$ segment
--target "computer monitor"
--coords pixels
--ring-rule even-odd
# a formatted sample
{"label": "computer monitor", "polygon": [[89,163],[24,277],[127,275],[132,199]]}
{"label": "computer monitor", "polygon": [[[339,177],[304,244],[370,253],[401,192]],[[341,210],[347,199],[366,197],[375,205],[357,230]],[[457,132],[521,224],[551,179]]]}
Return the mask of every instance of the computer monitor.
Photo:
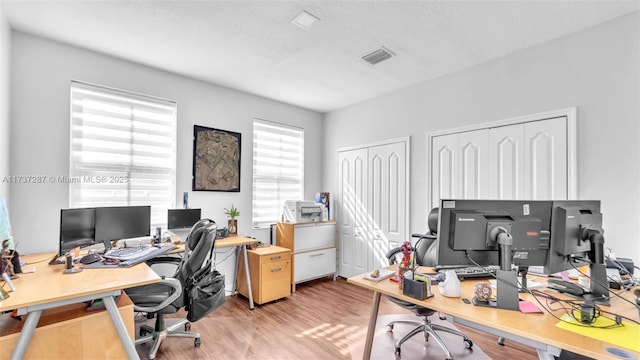
{"label": "computer monitor", "polygon": [[60,216],[60,232],[58,256],[62,256],[68,251],[77,247],[86,247],[95,244],[95,208],[72,208],[70,209],[61,209]]}
{"label": "computer monitor", "polygon": [[192,226],[201,219],[201,209],[169,209],[167,221],[168,225],[168,229],[173,230],[191,229]]}
{"label": "computer monitor", "polygon": [[606,267],[604,257],[604,231],[602,227],[602,214],[600,210],[600,201],[590,200],[575,200],[571,201],[553,201],[551,228],[551,241],[549,255],[545,268],[545,273],[551,274],[580,267],[589,264],[590,292],[582,298],[604,304],[609,304],[608,281],[606,275]]}
{"label": "computer monitor", "polygon": [[123,206],[121,207],[99,207],[95,208],[95,238],[97,242],[102,243],[100,242],[119,240],[140,237],[146,237],[150,236],[150,226],[151,206]]}
{"label": "computer monitor", "polygon": [[[550,240],[551,201],[452,199],[445,199],[440,202],[438,233],[439,240],[438,253],[438,266],[500,266],[496,273],[498,295],[495,302],[487,302],[474,298],[474,304],[519,311],[519,301],[518,294],[519,288],[517,274],[521,274],[521,287],[526,289],[526,273],[529,266],[544,266],[547,260]],[[518,267],[517,272],[512,270],[512,264]]]}
{"label": "computer monitor", "polygon": [[[504,270],[509,270],[514,265],[523,267],[532,266],[545,266],[547,259],[550,239],[551,211],[551,201],[545,201],[456,199],[445,199],[440,202],[438,230],[439,239],[438,258],[438,266],[499,266]],[[508,243],[501,259],[500,255],[500,238]]]}

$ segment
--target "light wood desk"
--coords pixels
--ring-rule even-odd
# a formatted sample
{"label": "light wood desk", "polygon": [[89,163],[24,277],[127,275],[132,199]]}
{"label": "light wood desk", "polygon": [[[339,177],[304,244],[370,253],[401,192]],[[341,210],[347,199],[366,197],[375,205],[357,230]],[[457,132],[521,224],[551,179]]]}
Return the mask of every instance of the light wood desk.
{"label": "light wood desk", "polygon": [[137,352],[114,300],[113,296],[120,295],[123,289],[149,284],[160,281],[160,277],[144,263],[127,268],[99,269],[85,269],[81,272],[73,274],[63,274],[65,265],[47,265],[54,253],[23,256],[24,260],[28,263],[40,260],[44,261],[26,267],[34,266],[36,270],[34,273],[21,274],[19,278],[12,281],[17,290],[9,293],[10,297],[0,301],[0,311],[17,310],[17,315],[27,315],[21,334],[12,352],[11,359],[22,359],[29,345],[32,336],[44,310],[96,299],[102,299],[120,340],[129,359],[138,359]]}
{"label": "light wood desk", "polygon": [[[244,262],[245,278],[248,289],[249,308],[253,310],[255,306],[254,305],[253,294],[251,288],[251,279],[247,257],[247,245],[257,244],[259,241],[252,238],[237,236],[232,236],[215,240],[215,248],[235,247],[236,249],[237,264],[239,264],[241,256],[241,254]],[[234,296],[237,292],[237,272],[234,272],[234,277],[232,293]],[[172,253],[184,252],[185,245],[183,241]]]}
{"label": "light wood desk", "polygon": [[[403,295],[397,283],[386,279],[379,282],[374,282],[363,279],[362,274],[348,279],[348,282],[374,291],[373,301],[363,359],[369,359],[377,320],[380,296],[384,294],[432,309],[447,315],[448,320],[534,347],[541,359],[553,359],[553,355],[558,355],[562,349],[597,359],[620,359],[608,353],[605,349],[617,346],[556,327],[557,319],[551,315],[545,312],[541,314],[526,314],[516,311],[475,306],[462,302],[460,298],[450,298],[442,296],[436,286],[432,286],[434,296],[424,300],[419,300]],[[634,305],[612,295],[611,300],[611,307],[602,307],[615,313],[638,320],[638,312]],[[461,282],[462,288],[462,297],[473,298],[473,286],[477,280],[470,279]],[[619,294],[634,302],[632,292],[625,291]],[[520,294],[520,299],[536,301],[528,294]],[[640,359],[640,353],[625,349],[625,351],[630,352]],[[546,283],[543,277],[538,277],[536,281]],[[562,311],[556,311],[558,316],[562,316]],[[553,296],[562,297],[554,291]],[[388,267],[395,270],[395,266]]]}

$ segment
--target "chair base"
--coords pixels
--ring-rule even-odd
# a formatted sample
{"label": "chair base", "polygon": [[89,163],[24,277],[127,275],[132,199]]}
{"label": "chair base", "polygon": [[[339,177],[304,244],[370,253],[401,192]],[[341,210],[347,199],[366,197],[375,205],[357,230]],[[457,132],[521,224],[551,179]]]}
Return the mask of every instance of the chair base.
{"label": "chair base", "polygon": [[458,330],[436,324],[432,324],[427,317],[423,322],[402,320],[393,321],[386,325],[387,331],[392,331],[395,324],[405,324],[416,325],[413,329],[399,340],[398,340],[394,346],[396,355],[401,355],[401,345],[415,335],[420,333],[424,333],[425,341],[428,341],[430,335],[434,338],[440,347],[444,352],[447,360],[452,360],[453,358],[451,353],[440,336],[435,332],[438,331],[450,333],[462,337],[467,349],[472,349],[473,343],[468,337]]}
{"label": "chair base", "polygon": [[[167,327],[160,331],[155,330],[154,328],[148,325],[140,325],[140,336],[136,338],[135,345],[137,345],[149,342],[153,342],[147,358],[151,360],[155,359],[157,352],[162,341],[168,337],[173,337],[194,338],[194,347],[198,347],[201,345],[200,334],[196,332],[189,332],[190,324],[187,319],[179,319],[179,321],[172,325]],[[176,329],[183,327],[184,325],[185,331]]]}

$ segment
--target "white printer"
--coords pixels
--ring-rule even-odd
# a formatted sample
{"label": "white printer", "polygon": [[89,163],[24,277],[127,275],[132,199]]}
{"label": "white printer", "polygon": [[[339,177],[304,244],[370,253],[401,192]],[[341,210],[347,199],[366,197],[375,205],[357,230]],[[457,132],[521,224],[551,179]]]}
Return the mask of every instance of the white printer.
{"label": "white printer", "polygon": [[325,221],[326,212],[323,204],[311,201],[293,200],[286,200],[283,209],[283,222],[312,222]]}

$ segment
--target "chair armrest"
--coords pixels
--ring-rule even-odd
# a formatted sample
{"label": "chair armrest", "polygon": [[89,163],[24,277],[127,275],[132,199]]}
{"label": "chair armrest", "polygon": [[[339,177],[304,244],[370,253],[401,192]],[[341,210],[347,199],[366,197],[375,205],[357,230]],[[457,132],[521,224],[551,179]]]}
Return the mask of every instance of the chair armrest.
{"label": "chair armrest", "polygon": [[388,260],[390,265],[392,265],[396,263],[396,259],[395,255],[403,251],[402,247],[396,247],[391,249],[385,254],[385,256]]}
{"label": "chair armrest", "polygon": [[158,283],[154,283],[153,285],[162,285],[173,288],[175,291],[167,298],[160,303],[153,306],[141,306],[134,304],[134,310],[138,312],[156,312],[166,307],[172,303],[182,295],[182,287],[180,281],[174,278],[165,278]]}
{"label": "chair armrest", "polygon": [[158,256],[145,261],[147,265],[161,264],[165,264],[166,263],[179,265],[182,260],[182,259],[178,257],[168,256]]}
{"label": "chair armrest", "polygon": [[169,256],[160,256],[147,260],[146,263],[150,268],[160,275],[165,275],[165,277],[175,277],[176,272],[180,265],[182,260],[183,259]]}
{"label": "chair armrest", "polygon": [[437,237],[437,235],[428,233],[423,234],[419,233],[415,233],[411,235],[411,237],[416,238],[421,238],[436,239]]}

